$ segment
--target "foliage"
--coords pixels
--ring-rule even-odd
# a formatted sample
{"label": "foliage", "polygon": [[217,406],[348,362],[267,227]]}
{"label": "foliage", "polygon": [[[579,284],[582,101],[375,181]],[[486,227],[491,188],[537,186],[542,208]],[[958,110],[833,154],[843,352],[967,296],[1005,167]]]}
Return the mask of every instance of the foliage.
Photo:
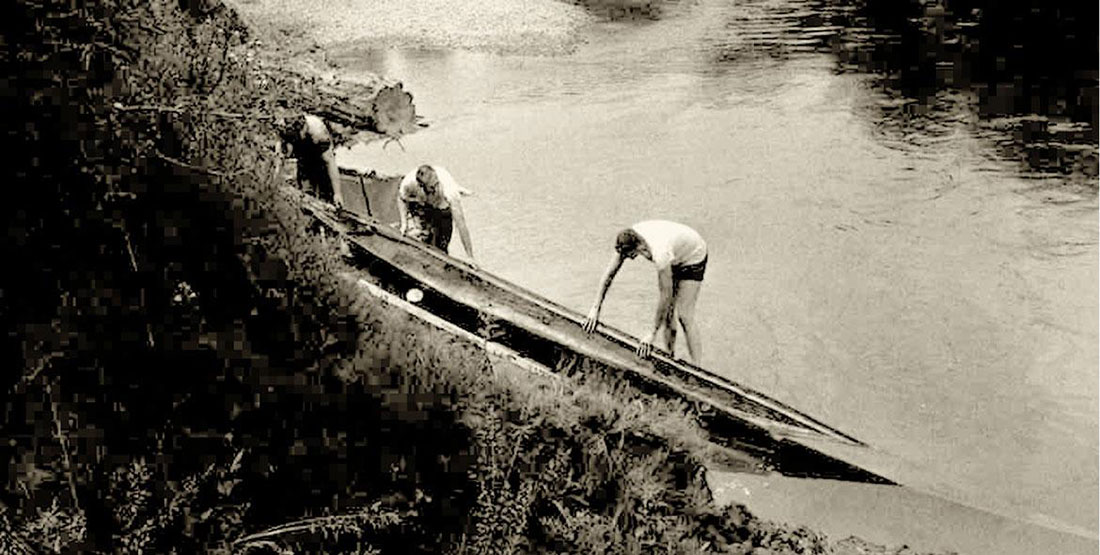
{"label": "foliage", "polygon": [[520,378],[493,367],[479,347],[448,337],[405,314],[369,303],[346,281],[333,239],[307,231],[311,223],[280,194],[277,120],[294,116],[311,93],[309,81],[278,76],[231,12],[211,2],[112,0],[89,3],[15,1],[1,59],[11,70],[2,96],[6,147],[26,150],[3,167],[12,199],[0,208],[8,225],[0,253],[11,270],[0,275],[0,356],[6,393],[2,423],[9,480],[0,494],[0,548],[6,552],[411,552],[722,552],[778,542],[790,553],[820,553],[823,539],[803,534],[791,539],[740,510],[714,508],[701,473],[702,437],[677,404],[653,402],[625,386],[594,378]]}
{"label": "foliage", "polygon": [[[256,494],[311,464],[284,449],[295,434],[320,437],[325,426],[309,411],[327,395],[343,394],[344,384],[327,373],[343,353],[354,351],[355,321],[330,276],[333,254],[321,238],[298,232],[306,226],[300,213],[277,198],[276,119],[289,115],[279,99],[302,91],[284,90],[260,68],[257,52],[228,11],[218,10],[195,19],[175,1],[118,1],[85,4],[17,2],[12,8],[13,31],[5,36],[4,62],[12,71],[3,96],[6,147],[23,144],[25,154],[4,167],[13,195],[3,209],[8,228],[0,254],[19,272],[6,272],[0,281],[6,399],[3,431],[12,439],[8,469],[18,486],[3,493],[15,539],[50,525],[49,514],[84,515],[88,534],[51,534],[59,544],[38,548],[166,552],[217,547],[240,533],[245,513],[256,525],[324,507],[320,499],[341,487],[341,480],[324,478],[262,497]],[[293,415],[305,415],[308,426],[295,427]]]}

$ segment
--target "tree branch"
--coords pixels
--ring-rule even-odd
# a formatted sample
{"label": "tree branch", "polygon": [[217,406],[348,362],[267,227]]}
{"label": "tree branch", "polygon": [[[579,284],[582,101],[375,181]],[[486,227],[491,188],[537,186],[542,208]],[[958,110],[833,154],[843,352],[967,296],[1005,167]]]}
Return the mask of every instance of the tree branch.
{"label": "tree branch", "polygon": [[170,156],[158,150],[154,150],[157,157],[170,163],[189,169],[205,173],[216,177],[231,178],[245,173],[248,169],[243,169],[232,172],[225,172],[214,170],[191,164]]}
{"label": "tree branch", "polygon": [[117,102],[111,106],[116,110],[122,112],[141,112],[145,111],[163,113],[171,113],[180,114],[191,113],[231,119],[272,120],[276,116],[267,114],[249,114],[228,112],[216,110],[197,110],[189,109],[179,106],[141,105],[127,106]]}

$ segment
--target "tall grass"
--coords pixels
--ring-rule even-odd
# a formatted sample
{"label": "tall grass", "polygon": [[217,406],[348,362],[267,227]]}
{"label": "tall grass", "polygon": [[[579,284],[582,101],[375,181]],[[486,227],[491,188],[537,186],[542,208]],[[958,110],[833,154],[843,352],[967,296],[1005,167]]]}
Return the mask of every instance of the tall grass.
{"label": "tall grass", "polygon": [[110,0],[88,5],[15,1],[3,56],[12,71],[3,103],[5,147],[23,144],[28,153],[3,166],[12,197],[2,208],[8,227],[0,252],[9,269],[0,276],[5,403],[2,423],[8,479],[0,492],[0,552],[235,553],[293,552],[424,553],[588,552],[647,553],[745,552],[764,544],[799,554],[824,552],[825,540],[806,530],[784,530],[759,521],[738,507],[714,507],[701,472],[707,445],[678,404],[656,401],[602,377],[536,377],[492,364],[480,348],[371,301],[338,275],[347,270],[330,239],[311,233],[308,218],[278,194],[277,119],[295,115],[280,99],[309,93],[309,82],[284,78],[261,62],[269,54],[228,11],[210,2]]}

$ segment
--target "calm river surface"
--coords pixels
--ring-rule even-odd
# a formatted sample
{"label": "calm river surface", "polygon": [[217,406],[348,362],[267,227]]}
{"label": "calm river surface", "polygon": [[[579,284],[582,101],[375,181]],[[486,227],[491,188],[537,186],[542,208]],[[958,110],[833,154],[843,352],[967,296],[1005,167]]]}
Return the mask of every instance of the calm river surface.
{"label": "calm river surface", "polygon": [[[1098,517],[1098,280],[1096,195],[1088,176],[1040,174],[1004,157],[992,124],[979,119],[958,92],[938,96],[930,117],[894,118],[904,100],[861,71],[839,71],[835,54],[801,47],[829,29],[787,32],[794,3],[748,4],[703,0],[673,7],[658,20],[603,21],[586,30],[585,43],[569,55],[542,57],[447,51],[385,51],[356,53],[353,66],[404,81],[432,128],[384,148],[375,145],[341,153],[341,162],[397,174],[424,162],[439,163],[476,194],[465,202],[478,260],[485,268],[573,308],[587,310],[619,229],[641,219],[670,218],[695,227],[709,241],[710,265],[698,306],[707,366],[802,409],[903,460],[918,487],[971,506],[1095,537]],[[654,271],[646,262],[626,264],[606,301],[605,321],[638,336],[648,330],[657,298]]]}

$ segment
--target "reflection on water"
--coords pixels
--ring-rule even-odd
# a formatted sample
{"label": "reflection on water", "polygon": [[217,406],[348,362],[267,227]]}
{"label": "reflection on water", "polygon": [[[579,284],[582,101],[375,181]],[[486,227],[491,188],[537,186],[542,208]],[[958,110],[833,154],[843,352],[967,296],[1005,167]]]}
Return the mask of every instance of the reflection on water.
{"label": "reflection on water", "polygon": [[[749,0],[723,12],[726,29],[712,36],[706,48],[716,65],[738,65],[757,57],[787,58],[809,53],[831,53],[839,70],[871,73],[883,92],[876,107],[884,132],[903,137],[914,129],[922,135],[951,133],[960,119],[975,117],[967,123],[979,129],[978,133],[997,146],[1001,155],[1015,159],[1035,171],[1072,176],[1071,183],[1095,188],[1098,164],[1097,149],[1098,112],[1096,2],[986,2],[978,0],[809,0],[801,2]],[[575,2],[610,21],[673,19],[698,6],[698,1],[624,0],[579,0]]]}
{"label": "reflection on water", "polygon": [[[466,52],[387,51],[355,54],[353,64],[404,81],[433,128],[402,140],[405,147],[356,151],[344,159],[394,174],[428,161],[442,164],[477,194],[465,205],[482,266],[580,311],[587,309],[619,226],[652,216],[688,222],[706,237],[713,257],[697,311],[710,368],[767,392],[907,461],[921,487],[963,502],[1035,521],[1063,522],[1095,536],[1097,516],[1097,230],[1095,215],[1095,127],[1077,117],[1079,105],[1043,99],[1037,112],[985,114],[980,85],[996,87],[1000,74],[974,68],[988,55],[981,16],[936,15],[931,4],[911,5],[899,15],[868,3],[696,0],[663,4],[657,18],[614,18],[593,27],[579,50],[563,57],[500,56]],[[651,268],[631,263],[616,281],[605,308],[607,321],[638,336],[651,321],[655,292]],[[963,48],[963,35],[985,41],[981,50]],[[1015,147],[1028,166],[1006,157]],[[1020,87],[1043,77],[1037,73],[1021,78]]]}
{"label": "reflection on water", "polygon": [[1021,160],[1034,170],[1072,175],[1076,183],[1094,185],[1097,174],[1097,59],[1095,54],[1097,2],[1047,3],[1017,2],[995,3],[961,0],[931,2],[875,0],[856,2],[817,0],[796,3],[759,0],[743,3],[727,23],[733,41],[713,46],[716,60],[733,62],[759,55],[785,57],[811,52],[830,52],[836,57],[839,70],[870,72],[884,91],[879,118],[890,131],[904,133],[915,126],[921,134],[950,132],[957,119],[980,113],[982,134],[994,142],[1004,155]]}
{"label": "reflection on water", "polygon": [[658,20],[674,11],[676,6],[680,4],[681,0],[573,0],[574,4],[582,6],[594,14],[607,21],[636,20]]}

